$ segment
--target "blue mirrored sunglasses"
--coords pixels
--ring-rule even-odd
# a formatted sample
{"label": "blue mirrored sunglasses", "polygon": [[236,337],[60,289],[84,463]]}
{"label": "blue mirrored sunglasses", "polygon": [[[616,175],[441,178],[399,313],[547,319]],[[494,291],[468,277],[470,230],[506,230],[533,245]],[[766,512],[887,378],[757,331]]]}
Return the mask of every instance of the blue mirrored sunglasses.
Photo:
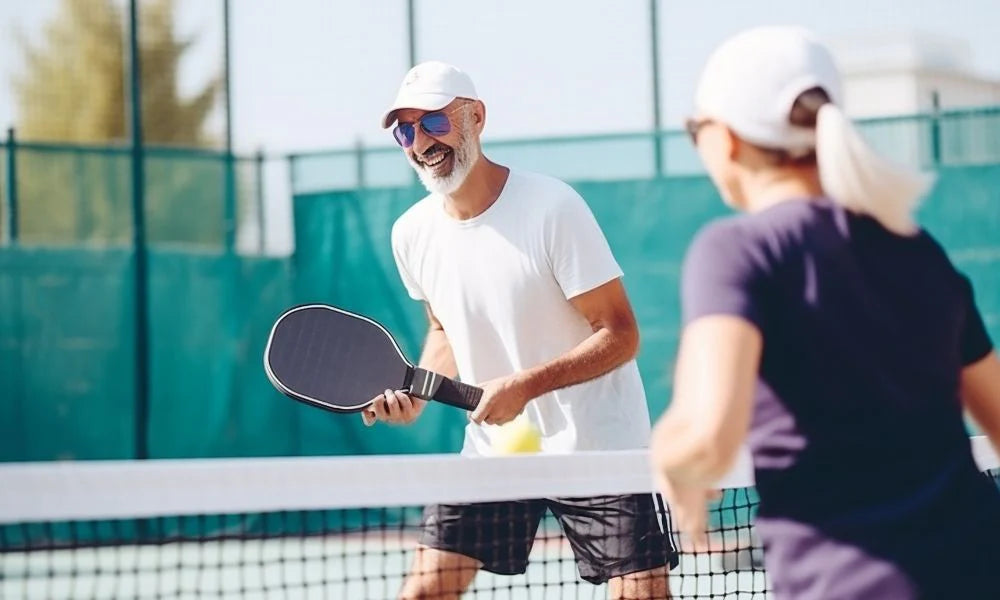
{"label": "blue mirrored sunglasses", "polygon": [[399,145],[405,148],[411,147],[415,139],[415,129],[418,124],[425,134],[434,137],[440,137],[448,134],[451,130],[451,125],[448,114],[466,106],[468,104],[463,104],[449,111],[439,111],[425,114],[414,123],[406,123],[400,122],[393,128],[393,136]]}

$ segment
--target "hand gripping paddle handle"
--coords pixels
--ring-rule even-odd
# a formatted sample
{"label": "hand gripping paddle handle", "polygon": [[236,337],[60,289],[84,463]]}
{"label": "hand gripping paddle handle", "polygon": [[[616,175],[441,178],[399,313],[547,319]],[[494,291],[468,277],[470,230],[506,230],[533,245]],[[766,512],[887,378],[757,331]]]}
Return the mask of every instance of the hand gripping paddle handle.
{"label": "hand gripping paddle handle", "polygon": [[483,389],[448,378],[444,376],[415,366],[409,379],[409,394],[422,399],[430,399],[470,411],[477,407],[483,393]]}

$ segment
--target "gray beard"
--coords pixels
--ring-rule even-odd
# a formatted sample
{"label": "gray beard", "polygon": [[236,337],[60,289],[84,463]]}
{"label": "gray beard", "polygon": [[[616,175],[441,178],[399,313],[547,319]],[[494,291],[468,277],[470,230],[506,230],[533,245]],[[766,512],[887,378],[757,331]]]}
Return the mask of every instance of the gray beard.
{"label": "gray beard", "polygon": [[453,154],[453,166],[451,172],[442,178],[434,175],[426,168],[407,155],[409,161],[417,173],[420,180],[428,192],[449,195],[458,190],[464,182],[470,171],[474,161],[474,147],[464,129],[463,123],[463,131],[459,139],[459,144],[452,148]]}

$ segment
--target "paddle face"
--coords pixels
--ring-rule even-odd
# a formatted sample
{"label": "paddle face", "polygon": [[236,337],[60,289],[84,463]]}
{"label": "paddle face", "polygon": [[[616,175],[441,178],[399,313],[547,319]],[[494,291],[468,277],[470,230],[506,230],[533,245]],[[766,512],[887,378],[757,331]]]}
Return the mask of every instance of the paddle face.
{"label": "paddle face", "polygon": [[379,324],[365,317],[324,305],[307,305],[290,309],[280,316],[272,330],[265,353],[265,372],[278,390],[296,400],[337,412],[357,412],[368,406],[372,399],[389,389],[408,389],[413,368],[404,357],[390,334]]}

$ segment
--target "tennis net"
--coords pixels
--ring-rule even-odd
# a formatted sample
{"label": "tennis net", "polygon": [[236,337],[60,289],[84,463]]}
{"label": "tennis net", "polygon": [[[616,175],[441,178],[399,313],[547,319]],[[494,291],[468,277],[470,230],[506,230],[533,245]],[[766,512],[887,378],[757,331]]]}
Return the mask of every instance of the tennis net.
{"label": "tennis net", "polygon": [[[472,459],[442,455],[362,457],[121,461],[0,465],[0,599],[117,598],[395,598],[410,567],[421,530],[422,506],[433,503],[475,502],[550,497],[575,497],[650,492],[648,457],[644,452],[605,452],[555,456],[520,456]],[[668,576],[674,598],[769,598],[761,551],[750,524],[756,505],[749,459],[746,455],[720,484],[725,494],[710,510],[711,532],[709,548],[696,553],[681,543],[680,563]],[[503,576],[480,571],[465,597],[483,599],[605,598],[607,587],[582,581],[570,547],[550,513],[540,524],[526,574]],[[998,460],[984,437],[971,439],[980,468],[997,481]]]}

